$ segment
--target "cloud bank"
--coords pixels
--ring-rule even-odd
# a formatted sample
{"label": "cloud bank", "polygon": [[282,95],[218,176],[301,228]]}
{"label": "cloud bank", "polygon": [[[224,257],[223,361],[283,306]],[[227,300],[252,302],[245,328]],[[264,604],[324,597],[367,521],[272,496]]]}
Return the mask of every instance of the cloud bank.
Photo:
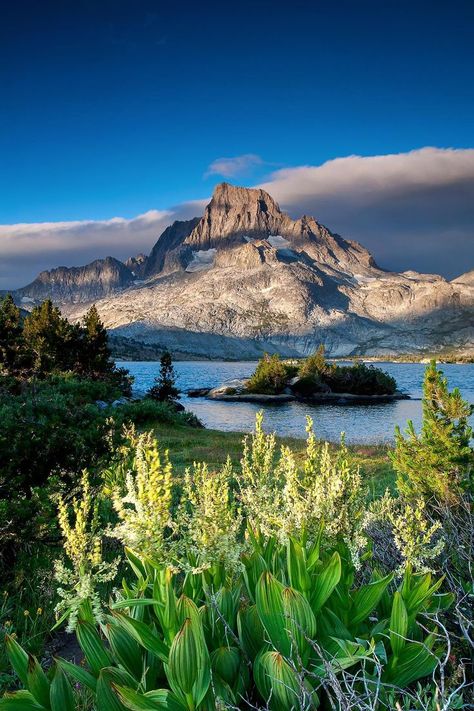
{"label": "cloud bank", "polygon": [[175,219],[187,219],[202,213],[206,201],[192,201],[167,210],[151,210],[132,219],[117,217],[100,221],[85,220],[80,221],[32,223],[0,225],[0,290],[17,288],[31,282],[40,271],[59,266],[77,266],[86,264],[96,259],[111,256],[124,260],[141,252],[148,253],[164,229]]}
{"label": "cloud bank", "polygon": [[[319,166],[303,166],[274,171],[262,185],[294,218],[309,213],[344,237],[358,240],[372,252],[380,265],[393,270],[415,269],[419,271],[440,273],[450,278],[474,268],[474,149],[452,149],[425,148],[407,153],[367,157],[353,156],[331,160]],[[206,200],[197,200],[163,210],[153,210],[131,219],[117,217],[107,220],[0,225],[0,289],[16,288],[30,282],[41,270],[63,265],[68,266],[79,265],[110,255],[123,259],[141,252],[148,252],[165,227],[176,219],[185,219],[202,214]]]}
{"label": "cloud bank", "polygon": [[371,251],[381,266],[395,270],[414,270],[439,273],[451,278],[474,267],[474,149],[441,149],[428,147],[406,153],[368,157],[352,156],[331,160],[319,166],[305,166],[275,171],[262,186],[295,218],[303,213],[312,215],[345,238],[357,240]]}

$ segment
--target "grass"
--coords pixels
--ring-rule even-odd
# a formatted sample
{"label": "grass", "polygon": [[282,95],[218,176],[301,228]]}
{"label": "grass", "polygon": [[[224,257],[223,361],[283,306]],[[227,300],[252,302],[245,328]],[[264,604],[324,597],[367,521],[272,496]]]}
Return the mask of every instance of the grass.
{"label": "grass", "polygon": [[[179,475],[194,462],[206,461],[210,469],[222,467],[229,455],[234,465],[238,465],[242,452],[242,442],[244,434],[240,432],[226,432],[209,429],[196,429],[181,425],[157,424],[153,427],[157,439],[162,447],[169,450],[169,455],[175,471]],[[375,498],[383,494],[386,488],[393,490],[395,475],[389,457],[389,447],[385,445],[350,445],[349,449],[354,461],[358,464],[369,488],[370,498]],[[296,438],[277,438],[278,445],[288,445],[296,455],[303,457],[306,441]]]}

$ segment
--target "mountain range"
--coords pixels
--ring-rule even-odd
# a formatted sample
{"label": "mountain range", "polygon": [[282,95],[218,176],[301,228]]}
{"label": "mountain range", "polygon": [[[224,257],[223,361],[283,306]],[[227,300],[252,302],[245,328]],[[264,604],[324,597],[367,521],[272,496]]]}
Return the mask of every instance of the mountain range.
{"label": "mountain range", "polygon": [[330,355],[386,355],[452,351],[467,353],[474,351],[474,269],[449,282],[440,275],[388,271],[378,266],[369,252],[359,243],[341,238],[309,215],[293,221],[265,191],[218,184],[202,218],[174,222],[161,234],[148,257],[142,254],[122,262],[109,256],[82,267],[59,267],[42,273],[30,284],[13,293],[18,303],[25,309],[49,296],[71,320],[80,318],[91,303],[95,303],[112,336],[126,342],[170,350],[193,357],[255,358],[265,351],[302,356],[324,342]]}

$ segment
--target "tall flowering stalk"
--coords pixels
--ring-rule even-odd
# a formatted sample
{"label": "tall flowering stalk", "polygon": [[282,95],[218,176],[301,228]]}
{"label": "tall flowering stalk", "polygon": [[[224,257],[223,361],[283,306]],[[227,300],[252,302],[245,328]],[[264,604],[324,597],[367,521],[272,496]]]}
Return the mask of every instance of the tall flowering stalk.
{"label": "tall flowering stalk", "polygon": [[63,539],[63,545],[66,561],[60,560],[55,561],[55,577],[60,586],[57,591],[61,599],[56,608],[57,615],[62,619],[68,618],[68,631],[74,630],[79,614],[92,620],[102,621],[102,607],[97,587],[101,583],[111,582],[117,575],[118,559],[111,562],[104,561],[102,555],[102,532],[99,527],[98,507],[97,503],[93,503],[88,474],[84,471],[81,482],[82,495],[80,499],[74,498],[72,504],[72,516],[65,499],[61,497],[58,504],[58,520]]}
{"label": "tall flowering stalk", "polygon": [[284,485],[284,474],[281,467],[276,466],[276,442],[274,434],[267,435],[263,430],[263,412],[259,412],[256,417],[255,430],[251,435],[245,437],[243,444],[243,452],[240,469],[236,476],[243,509],[245,513],[248,525],[256,535],[273,537],[278,534],[281,528],[281,521],[284,514],[282,493]]}
{"label": "tall flowering stalk", "polygon": [[243,510],[251,529],[263,535],[277,537],[281,543],[286,543],[291,536],[303,542],[315,541],[322,528],[327,545],[333,545],[338,541],[343,541],[349,548],[356,564],[359,552],[366,542],[363,530],[364,493],[359,469],[351,465],[347,448],[343,437],[337,453],[332,454],[328,443],[320,444],[315,437],[311,418],[307,419],[307,437],[306,454],[303,464],[299,465],[292,451],[284,445],[277,458],[275,436],[264,434],[262,426],[263,414],[259,413],[256,420],[255,432],[244,440],[244,451],[238,480]]}
{"label": "tall flowering stalk", "polygon": [[171,547],[171,534],[173,527],[171,513],[173,474],[167,451],[162,455],[159,450],[158,445],[151,433],[143,433],[136,438],[132,469],[127,472],[125,479],[125,493],[118,487],[112,492],[113,504],[119,520],[112,532],[127,547],[159,563],[168,561]]}
{"label": "tall flowering stalk", "polygon": [[232,465],[229,458],[220,471],[209,471],[206,463],[194,463],[193,468],[186,470],[183,489],[183,496],[177,523],[181,539],[180,543],[181,553],[180,565],[197,573],[207,570],[211,572],[221,566],[229,576],[241,570],[240,556],[242,551],[242,517],[240,511],[233,500],[231,484],[233,478]]}
{"label": "tall flowering stalk", "polygon": [[394,499],[387,490],[384,496],[372,503],[366,516],[366,527],[382,522],[388,523],[395,550],[403,562],[397,571],[402,574],[407,567],[419,573],[433,572],[439,565],[439,557],[445,546],[445,534],[439,521],[433,521],[429,516],[426,503],[423,498],[408,501],[402,497]]}
{"label": "tall flowering stalk", "polygon": [[[298,469],[294,464],[285,466],[286,476],[286,483],[284,491],[285,513],[283,528],[287,536],[292,536],[302,540],[314,541],[323,528],[323,539],[329,545],[335,545],[339,540],[347,544],[355,563],[358,559],[358,553],[365,545],[366,541],[363,531],[363,510],[364,494],[359,468],[351,465],[347,448],[343,436],[338,451],[332,454],[328,443],[320,444],[314,435],[312,418],[307,417],[307,436],[306,455],[302,468]],[[283,450],[285,461],[290,462],[293,456],[290,451]]]}

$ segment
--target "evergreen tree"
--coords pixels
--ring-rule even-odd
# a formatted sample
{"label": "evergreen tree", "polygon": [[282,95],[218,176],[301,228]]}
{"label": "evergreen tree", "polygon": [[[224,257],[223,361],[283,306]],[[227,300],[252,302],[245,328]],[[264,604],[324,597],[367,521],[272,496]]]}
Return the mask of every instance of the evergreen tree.
{"label": "evergreen tree", "polygon": [[301,377],[305,377],[313,375],[319,375],[321,376],[329,372],[330,368],[325,357],[325,348],[324,344],[320,344],[317,350],[311,355],[306,358],[301,365],[299,372]]}
{"label": "evergreen tree", "polygon": [[173,365],[171,355],[168,351],[165,351],[160,360],[160,375],[155,379],[155,383],[148,393],[148,397],[161,401],[172,403],[175,403],[178,398],[179,400],[179,391],[176,387],[176,376]]}
{"label": "evergreen tree", "polygon": [[32,368],[38,374],[50,373],[54,370],[65,370],[72,367],[77,346],[76,331],[62,315],[58,308],[54,306],[51,300],[47,299],[40,305],[34,308],[30,314],[25,318],[23,333],[26,344],[31,354]]}
{"label": "evergreen tree", "polygon": [[108,345],[108,336],[95,305],[92,305],[84,317],[82,325],[83,333],[83,346],[81,350],[81,363],[85,372],[96,377],[110,372],[113,368],[113,364],[111,360],[111,352]]}
{"label": "evergreen tree", "polygon": [[464,489],[472,492],[472,484],[474,469],[474,449],[469,445],[474,431],[469,425],[468,419],[474,411],[474,407],[462,399],[461,393],[457,388],[449,393],[446,379],[436,365],[434,360],[426,369],[423,390],[423,421],[420,434],[416,434],[412,421],[408,422],[406,437],[396,428],[396,447],[391,459],[398,476],[397,485],[400,492],[408,498],[424,497],[427,502],[454,504],[458,502]]}
{"label": "evergreen tree", "polygon": [[21,359],[23,343],[22,332],[23,330],[20,310],[15,304],[11,295],[9,293],[5,298],[0,301],[0,365],[7,373],[11,374],[17,371],[21,366]]}

